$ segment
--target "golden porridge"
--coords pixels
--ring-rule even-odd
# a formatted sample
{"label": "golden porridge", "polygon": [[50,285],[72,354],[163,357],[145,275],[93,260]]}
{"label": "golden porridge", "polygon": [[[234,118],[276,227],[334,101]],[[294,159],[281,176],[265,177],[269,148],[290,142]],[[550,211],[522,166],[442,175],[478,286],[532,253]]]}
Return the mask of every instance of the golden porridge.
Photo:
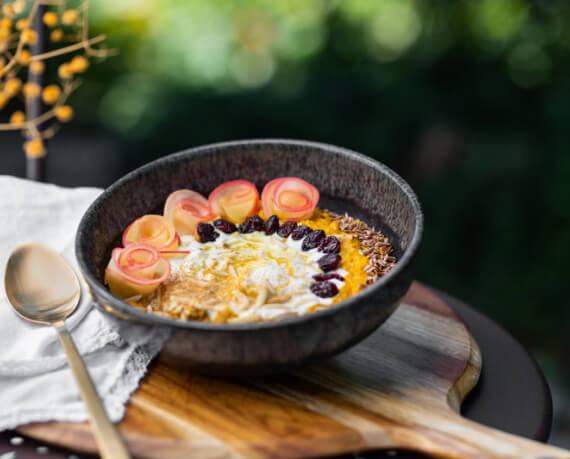
{"label": "golden porridge", "polygon": [[171,194],[166,201],[163,215],[146,215],[134,221],[123,233],[123,248],[114,249],[106,273],[105,280],[111,291],[135,306],[157,314],[184,320],[237,323],[264,321],[305,314],[338,302],[357,293],[390,270],[395,262],[388,239],[361,221],[317,208],[319,194],[314,186],[296,177],[286,177],[271,181],[264,188],[260,199],[255,185],[242,180],[228,182],[215,189],[207,198],[191,190],[179,190]]}

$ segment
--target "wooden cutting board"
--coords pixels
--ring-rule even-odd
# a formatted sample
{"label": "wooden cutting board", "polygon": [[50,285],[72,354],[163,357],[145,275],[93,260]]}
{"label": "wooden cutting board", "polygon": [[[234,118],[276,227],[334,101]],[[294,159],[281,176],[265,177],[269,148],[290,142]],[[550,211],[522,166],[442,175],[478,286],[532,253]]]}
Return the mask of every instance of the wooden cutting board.
{"label": "wooden cutting board", "polygon": [[[443,301],[423,286],[415,282],[400,306],[390,319],[366,340],[338,356],[291,374],[235,381],[195,375],[188,371],[175,370],[162,363],[159,357],[130,401],[125,416],[119,427],[132,454],[138,457],[212,457],[219,458],[250,457],[302,457],[328,455],[382,448],[402,448],[423,452],[437,457],[480,458],[570,457],[569,452],[497,431],[462,418],[459,414],[460,403],[477,382],[481,367],[481,357],[477,345],[465,325]],[[45,423],[22,426],[20,432],[43,441],[82,451],[97,452],[88,423]]]}

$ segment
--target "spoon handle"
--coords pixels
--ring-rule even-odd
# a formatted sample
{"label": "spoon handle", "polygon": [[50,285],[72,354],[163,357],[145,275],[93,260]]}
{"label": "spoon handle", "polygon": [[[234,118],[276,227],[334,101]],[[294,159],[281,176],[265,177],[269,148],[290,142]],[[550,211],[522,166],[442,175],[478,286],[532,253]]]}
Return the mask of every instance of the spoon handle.
{"label": "spoon handle", "polygon": [[116,459],[131,458],[123,441],[114,425],[109,419],[106,413],[83,361],[66,326],[63,322],[59,322],[54,325],[57,330],[60,341],[63,347],[79,388],[80,394],[86,405],[90,416],[90,421],[94,431],[96,442],[104,459]]}

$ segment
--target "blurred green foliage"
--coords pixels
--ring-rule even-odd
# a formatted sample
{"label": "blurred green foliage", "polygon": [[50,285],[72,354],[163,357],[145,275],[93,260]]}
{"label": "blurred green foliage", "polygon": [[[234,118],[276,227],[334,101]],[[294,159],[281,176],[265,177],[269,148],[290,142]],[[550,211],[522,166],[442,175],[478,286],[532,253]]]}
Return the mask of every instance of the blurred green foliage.
{"label": "blurred green foliage", "polygon": [[123,142],[125,171],[159,156],[207,142],[254,137],[294,137],[329,142],[355,149],[385,162],[406,177],[418,193],[426,214],[425,242],[416,277],[452,293],[491,315],[539,353],[546,352],[568,363],[570,311],[565,290],[570,250],[570,81],[569,77],[570,3],[560,0],[466,0],[453,2],[409,0],[123,0],[93,0],[92,19],[95,32],[104,32],[121,55],[93,68],[75,99],[82,122],[103,125]]}

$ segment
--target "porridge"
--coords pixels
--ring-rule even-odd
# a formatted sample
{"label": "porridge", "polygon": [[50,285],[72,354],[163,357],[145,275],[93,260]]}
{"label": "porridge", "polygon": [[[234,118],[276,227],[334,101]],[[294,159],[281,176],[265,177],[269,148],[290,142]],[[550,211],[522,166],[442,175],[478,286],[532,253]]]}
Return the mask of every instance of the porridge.
{"label": "porridge", "polygon": [[123,233],[123,248],[114,248],[104,279],[112,293],[149,312],[177,319],[229,323],[259,322],[306,314],[338,302],[355,294],[388,272],[396,262],[388,239],[364,223],[347,215],[342,216],[318,208],[319,193],[314,186],[296,177],[274,179],[264,187],[261,197],[253,184],[240,180],[225,183],[214,190],[207,198],[191,190],[179,190],[172,193],[166,201],[163,215],[146,215],[134,221]]}

